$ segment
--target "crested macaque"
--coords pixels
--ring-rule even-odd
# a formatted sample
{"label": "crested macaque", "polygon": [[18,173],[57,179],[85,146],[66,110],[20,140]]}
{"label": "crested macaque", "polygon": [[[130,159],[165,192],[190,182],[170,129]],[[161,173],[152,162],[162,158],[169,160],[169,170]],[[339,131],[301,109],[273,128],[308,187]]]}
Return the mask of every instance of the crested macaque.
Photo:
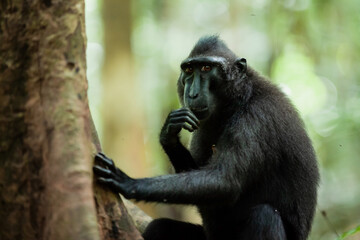
{"label": "crested macaque", "polygon": [[[306,240],[311,227],[316,205],[319,176],[316,158],[313,147],[298,113],[289,100],[279,88],[247,65],[246,59],[237,57],[217,36],[207,36],[200,39],[185,60],[181,64],[181,71],[177,86],[179,97],[182,107],[169,114],[160,133],[160,142],[174,168],[176,173],[157,177],[137,179],[131,178],[115,166],[112,160],[100,153],[94,158],[103,165],[93,166],[99,181],[127,198],[142,201],[196,205],[203,220],[202,226],[164,218],[152,220],[143,234],[145,240],[191,239],[214,240],[234,239],[269,240]],[[179,139],[179,134],[182,128],[193,133],[189,149],[183,146]]]}

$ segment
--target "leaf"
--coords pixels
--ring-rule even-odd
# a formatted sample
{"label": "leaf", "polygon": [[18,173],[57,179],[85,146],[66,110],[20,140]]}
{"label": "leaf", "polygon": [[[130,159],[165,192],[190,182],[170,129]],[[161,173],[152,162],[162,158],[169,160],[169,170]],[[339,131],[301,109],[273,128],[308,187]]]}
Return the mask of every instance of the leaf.
{"label": "leaf", "polygon": [[348,231],[344,233],[335,240],[342,240],[359,232],[360,232],[360,225],[357,226],[357,227]]}

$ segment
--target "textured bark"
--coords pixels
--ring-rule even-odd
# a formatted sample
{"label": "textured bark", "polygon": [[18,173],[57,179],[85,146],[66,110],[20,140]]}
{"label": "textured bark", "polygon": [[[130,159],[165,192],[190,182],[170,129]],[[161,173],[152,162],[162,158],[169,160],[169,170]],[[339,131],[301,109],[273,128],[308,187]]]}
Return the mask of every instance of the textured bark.
{"label": "textured bark", "polygon": [[106,192],[96,187],[96,199],[98,210],[99,225],[96,216],[96,209],[92,184],[92,153],[96,150],[91,142],[94,138],[94,131],[88,106],[85,56],[86,42],[84,20],[84,0],[57,1],[53,0],[26,0],[20,1],[0,0],[0,160],[0,240],[84,239],[88,240],[109,239],[141,239],[117,195]]}
{"label": "textured bark", "polygon": [[0,50],[1,58],[0,100],[1,122],[1,147],[0,151],[2,156],[0,178],[1,197],[0,204],[1,218],[0,239],[99,239],[96,217],[95,205],[93,199],[91,167],[92,163],[89,119],[87,97],[85,47],[84,5],[82,0],[71,1],[1,1],[1,16],[0,20],[1,42]]}
{"label": "textured bark", "polygon": [[127,210],[131,216],[133,220],[138,231],[140,231],[140,233],[143,233],[147,226],[153,219],[149,216],[143,211],[129,200],[123,199],[124,200],[124,204]]}

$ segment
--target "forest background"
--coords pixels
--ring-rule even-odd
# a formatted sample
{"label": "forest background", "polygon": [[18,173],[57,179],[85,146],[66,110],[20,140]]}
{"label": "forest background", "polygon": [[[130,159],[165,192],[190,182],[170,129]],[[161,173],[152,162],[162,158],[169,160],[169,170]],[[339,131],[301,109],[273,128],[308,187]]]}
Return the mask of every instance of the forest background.
{"label": "forest background", "polygon": [[[118,166],[133,177],[149,177],[168,173],[172,169],[158,142],[158,135],[169,110],[179,108],[176,87],[176,82],[180,71],[179,64],[187,55],[200,36],[217,33],[238,56],[246,58],[249,65],[259,71],[281,87],[294,103],[302,116],[315,147],[321,171],[318,206],[312,233],[310,239],[335,239],[337,234],[355,228],[360,222],[360,160],[360,12],[357,0],[336,1],[286,0],[259,0],[247,1],[225,0],[179,0],[175,1],[157,0],[127,0],[117,1],[86,0],[87,66],[87,75],[89,82],[89,99],[91,111],[101,140],[104,152],[114,160]],[[194,208],[190,207],[140,203],[140,207],[153,217],[169,217],[194,222],[201,221]],[[189,134],[183,133],[183,142],[189,141]]]}

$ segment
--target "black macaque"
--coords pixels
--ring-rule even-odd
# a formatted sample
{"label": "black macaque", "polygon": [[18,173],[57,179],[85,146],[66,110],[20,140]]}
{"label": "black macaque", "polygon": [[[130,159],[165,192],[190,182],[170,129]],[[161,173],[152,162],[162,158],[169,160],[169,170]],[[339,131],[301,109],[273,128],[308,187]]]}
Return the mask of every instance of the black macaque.
{"label": "black macaque", "polygon": [[[181,72],[178,82],[178,93],[183,107],[170,113],[161,131],[160,141],[177,173],[153,178],[133,179],[115,167],[114,163],[103,154],[97,154],[95,159],[106,166],[93,166],[99,181],[127,198],[148,201],[196,205],[203,219],[203,226],[166,219],[157,219],[150,223],[143,235],[145,240],[187,240],[191,239],[218,240],[230,239],[249,240],[303,240],[307,239],[311,226],[315,209],[319,176],[315,153],[302,121],[290,101],[276,86],[247,66],[245,58],[239,58],[216,36],[207,36],[200,39],[191,52],[188,58],[181,63]],[[182,128],[193,133],[189,151],[180,143],[178,135]]]}

